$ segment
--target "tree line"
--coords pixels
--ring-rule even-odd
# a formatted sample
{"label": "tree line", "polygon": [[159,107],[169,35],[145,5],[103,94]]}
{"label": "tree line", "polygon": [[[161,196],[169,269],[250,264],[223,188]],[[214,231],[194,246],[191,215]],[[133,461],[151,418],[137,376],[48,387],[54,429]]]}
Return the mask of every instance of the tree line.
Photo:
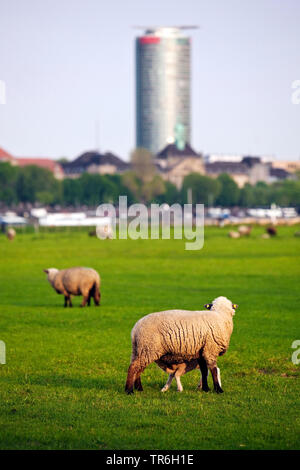
{"label": "tree line", "polygon": [[119,195],[127,195],[129,205],[135,202],[153,203],[183,204],[188,202],[188,189],[191,189],[192,199],[193,204],[202,203],[208,206],[235,207],[266,207],[273,203],[282,206],[292,206],[300,208],[300,181],[299,176],[292,180],[286,180],[267,184],[261,181],[255,185],[246,184],[243,188],[239,188],[233,179],[227,174],[221,174],[217,178],[213,178],[195,173],[187,175],[180,190],[172,183],[163,180],[154,167],[146,167],[139,160],[135,165],[133,157],[132,162],[132,169],[122,174],[106,175],[84,173],[77,179],[66,178],[61,181],[57,180],[50,171],[33,165],[23,167],[13,166],[7,162],[0,162],[0,204],[8,206],[13,206],[21,203],[40,204],[50,206],[56,205],[78,207],[84,205],[90,207],[95,207],[104,202],[118,203]]}

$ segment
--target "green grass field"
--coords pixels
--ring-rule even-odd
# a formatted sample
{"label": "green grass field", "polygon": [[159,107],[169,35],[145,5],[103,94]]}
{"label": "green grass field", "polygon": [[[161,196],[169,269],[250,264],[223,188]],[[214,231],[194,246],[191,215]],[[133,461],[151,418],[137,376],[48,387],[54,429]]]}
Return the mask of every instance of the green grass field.
{"label": "green grass field", "polygon": [[[300,258],[300,239],[293,236],[298,227],[279,228],[278,238],[267,240],[259,238],[265,229],[257,227],[249,239],[232,240],[227,237],[228,229],[206,228],[205,245],[201,251],[185,251],[182,240],[127,240],[101,241],[81,231],[55,233],[19,234],[12,243],[0,235],[0,339],[6,343],[6,365],[0,365],[0,449],[300,449],[299,395],[299,366],[292,363],[292,342],[300,338],[299,292]],[[199,309],[219,295],[224,295],[240,305],[234,318],[234,328],[229,351],[217,361],[221,371],[224,395],[196,391],[200,371],[191,372],[182,377],[183,393],[177,393],[175,380],[167,394],[159,392],[168,376],[153,363],[142,375],[144,392],[128,396],[123,392],[131,353],[130,331],[136,321],[145,314],[170,308]],[[73,309],[63,309],[63,297],[56,294],[46,280],[43,268],[53,267],[62,268],[78,265],[94,267],[102,276],[102,306],[79,309],[81,298],[74,298]]]}

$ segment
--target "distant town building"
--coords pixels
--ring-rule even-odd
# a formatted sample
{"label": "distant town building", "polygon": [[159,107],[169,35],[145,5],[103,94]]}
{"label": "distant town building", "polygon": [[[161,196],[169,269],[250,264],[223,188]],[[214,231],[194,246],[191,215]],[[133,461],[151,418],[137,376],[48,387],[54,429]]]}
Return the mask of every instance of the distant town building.
{"label": "distant town building", "polygon": [[273,168],[283,169],[284,170],[290,173],[295,173],[296,171],[300,171],[300,160],[296,160],[292,161],[290,160],[284,161],[286,160],[281,161],[277,160],[279,161],[274,160],[272,164]]}
{"label": "distant town building", "polygon": [[174,184],[180,189],[182,185],[184,177],[191,173],[197,173],[204,174],[205,172],[204,164],[202,155],[195,152],[189,144],[185,144],[184,149],[178,148],[177,144],[168,144],[165,148],[156,155],[155,162],[157,168],[163,179]]}
{"label": "distant town building", "polygon": [[[191,173],[197,173],[206,175],[210,177],[217,177],[222,173],[228,173],[235,181],[242,188],[246,183],[255,184],[260,181],[268,183],[296,178],[295,172],[300,170],[300,161],[279,161],[273,160],[269,157],[242,156],[234,155],[207,155],[203,157],[202,153],[198,153],[187,143],[182,141],[180,132],[175,131],[175,142],[166,145],[155,155],[154,160],[157,171],[165,181],[169,181],[181,189],[184,178]],[[85,152],[73,161],[61,162],[46,158],[16,158],[0,147],[0,162],[8,162],[13,165],[22,167],[29,165],[33,165],[50,170],[57,179],[70,178],[77,178],[84,173],[97,174],[120,174],[130,169],[132,165],[110,152],[102,154],[95,151]]]}
{"label": "distant town building", "polygon": [[182,136],[182,149],[185,142],[190,143],[191,132],[190,123],[190,39],[182,34],[183,27],[154,27],[146,30],[143,36],[136,38],[136,146],[145,148],[155,154],[161,150],[166,144],[174,142],[176,129]]}
{"label": "distant town building", "polygon": [[129,168],[129,164],[125,162],[115,155],[110,153],[101,154],[97,152],[92,151],[86,152],[74,160],[70,162],[62,163],[62,165],[65,177],[73,178],[77,178],[82,174],[86,172],[92,174],[110,174],[121,173],[125,171]]}
{"label": "distant town building", "polygon": [[224,162],[228,162],[237,163],[241,162],[243,158],[243,155],[229,154],[208,154],[204,156],[205,162],[206,163]]}
{"label": "distant town building", "polygon": [[6,151],[4,149],[0,148],[0,162],[8,162],[13,165],[17,165],[17,162],[15,157],[14,157]]}
{"label": "distant town building", "polygon": [[283,179],[290,178],[291,174],[288,172],[283,170],[279,171],[273,168],[272,163],[269,158],[263,157],[265,158],[250,156],[245,156],[240,160],[230,160],[226,158],[225,160],[215,160],[212,162],[206,160],[205,167],[205,171],[208,176],[216,177],[222,173],[227,173],[233,178],[239,187],[243,187],[247,183],[253,185],[260,181],[270,183]]}
{"label": "distant town building", "polygon": [[241,162],[228,162],[216,161],[212,163],[205,163],[205,172],[207,176],[217,178],[220,174],[225,173],[229,174],[232,177],[239,187],[243,187],[247,183],[249,182],[248,167]]}
{"label": "distant town building", "polygon": [[[211,153],[213,154],[208,154],[204,155],[205,163],[223,162],[227,162],[238,163],[242,161],[245,158],[243,154],[217,154]],[[274,157],[268,156],[261,156],[259,157],[262,163],[272,163],[274,159]]]}
{"label": "distant town building", "polygon": [[26,158],[22,157],[17,159],[17,164],[22,167],[30,165],[35,165],[41,168],[47,169],[48,170],[52,172],[55,178],[59,179],[63,179],[64,177],[64,172],[61,164],[58,162],[54,160],[46,158]]}
{"label": "distant town building", "polygon": [[36,158],[32,157],[28,158],[18,158],[13,156],[6,151],[0,148],[0,162],[6,161],[13,165],[22,167],[30,165],[34,165],[39,167],[44,168],[52,172],[54,176],[58,179],[63,179],[64,175],[63,169],[59,162],[52,159],[46,158]]}

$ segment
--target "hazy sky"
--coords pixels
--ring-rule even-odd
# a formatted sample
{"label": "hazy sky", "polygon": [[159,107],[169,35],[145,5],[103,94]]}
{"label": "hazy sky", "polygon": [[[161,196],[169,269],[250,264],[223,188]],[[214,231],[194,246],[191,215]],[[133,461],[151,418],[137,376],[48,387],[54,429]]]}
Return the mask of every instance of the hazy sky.
{"label": "hazy sky", "polygon": [[196,150],[208,153],[232,153],[270,155],[287,159],[300,157],[300,106],[291,103],[292,82],[300,78],[300,0],[43,0],[0,0],[0,79],[6,82],[6,105],[0,105],[0,146],[17,156],[39,156],[76,158],[82,151],[96,148],[95,123],[99,122],[99,147],[101,151],[111,151],[126,159],[135,144],[135,75],[134,38],[140,32],[133,29],[133,25],[199,25],[201,29],[189,32],[192,39],[192,144]]}

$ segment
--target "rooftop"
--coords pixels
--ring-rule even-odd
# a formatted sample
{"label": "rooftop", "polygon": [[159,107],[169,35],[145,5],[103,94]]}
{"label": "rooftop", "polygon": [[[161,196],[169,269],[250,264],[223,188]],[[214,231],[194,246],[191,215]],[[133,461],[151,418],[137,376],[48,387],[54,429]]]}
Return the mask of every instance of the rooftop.
{"label": "rooftop", "polygon": [[102,154],[98,152],[94,151],[90,151],[84,153],[74,160],[70,162],[63,163],[62,165],[64,169],[71,170],[79,167],[82,168],[86,168],[91,165],[113,165],[119,170],[123,170],[127,169],[129,165],[121,159],[115,155],[109,152]]}
{"label": "rooftop", "polygon": [[26,158],[22,157],[17,159],[18,165],[22,167],[24,166],[31,165],[35,165],[49,170],[53,172],[55,169],[57,165],[61,165],[56,161],[51,159],[45,158],[31,158],[33,157]]}
{"label": "rooftop", "polygon": [[190,145],[186,143],[184,149],[182,150],[178,149],[177,145],[173,143],[169,144],[165,147],[157,154],[157,158],[162,159],[167,159],[168,157],[177,156],[185,157],[189,156],[200,157],[200,155],[194,151]]}
{"label": "rooftop", "polygon": [[179,26],[137,26],[134,28],[145,30],[144,35],[148,36],[167,37],[177,37],[182,35],[182,31],[192,29],[198,29],[198,26],[192,25],[190,26],[186,25],[183,25]]}

